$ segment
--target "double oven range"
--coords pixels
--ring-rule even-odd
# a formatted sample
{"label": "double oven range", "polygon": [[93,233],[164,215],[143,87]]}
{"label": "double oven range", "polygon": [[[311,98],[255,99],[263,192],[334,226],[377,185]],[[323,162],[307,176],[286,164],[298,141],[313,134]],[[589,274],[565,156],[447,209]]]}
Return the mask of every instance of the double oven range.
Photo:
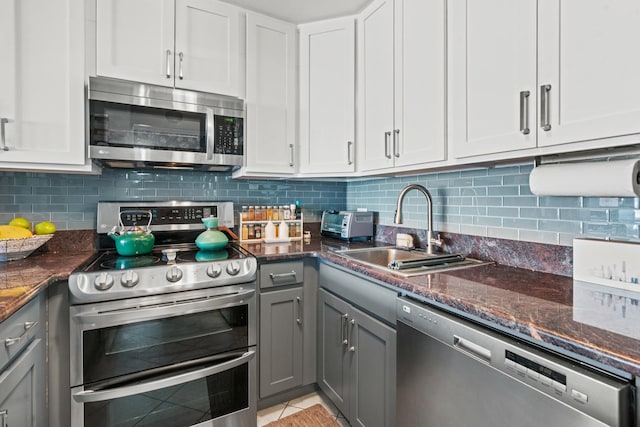
{"label": "double oven range", "polygon": [[[193,242],[203,228],[201,217],[218,216],[220,225],[233,225],[233,205],[229,202],[128,202],[124,203],[100,203],[98,207],[98,238],[101,249],[97,257],[84,269],[69,277],[71,426],[248,426],[256,423],[256,259],[232,243],[217,252],[198,251]],[[152,212],[151,227],[156,240],[152,254],[128,257],[118,255],[106,233],[116,224],[121,213],[124,226],[142,221],[139,210]]]}

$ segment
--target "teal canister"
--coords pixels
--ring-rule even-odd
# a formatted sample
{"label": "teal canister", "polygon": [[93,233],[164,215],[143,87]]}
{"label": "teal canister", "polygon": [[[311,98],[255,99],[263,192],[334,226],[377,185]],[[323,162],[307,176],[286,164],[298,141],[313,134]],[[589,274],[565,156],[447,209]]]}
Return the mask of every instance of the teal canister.
{"label": "teal canister", "polygon": [[202,219],[202,221],[207,229],[207,230],[198,235],[195,241],[196,246],[202,250],[211,251],[215,251],[223,249],[228,244],[228,237],[221,231],[217,230],[218,222],[218,217],[207,217]]}

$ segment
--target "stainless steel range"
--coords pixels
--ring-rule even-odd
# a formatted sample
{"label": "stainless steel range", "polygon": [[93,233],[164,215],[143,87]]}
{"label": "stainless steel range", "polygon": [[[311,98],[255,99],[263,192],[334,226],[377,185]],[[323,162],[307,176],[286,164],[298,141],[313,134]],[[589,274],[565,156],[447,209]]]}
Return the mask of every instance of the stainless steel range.
{"label": "stainless steel range", "polygon": [[[218,217],[220,225],[233,226],[233,205],[229,202],[129,202],[125,203],[99,203],[98,211],[99,254],[87,267],[69,277],[70,321],[71,426],[118,426],[122,425],[185,426],[223,426],[254,425],[256,421],[256,259],[232,243],[218,251],[199,251],[192,242],[204,228],[200,218],[212,215]],[[136,256],[119,256],[106,232],[117,223],[121,211],[151,211],[151,228],[155,237],[155,245],[152,253]],[[124,226],[140,221],[136,214],[123,216]]]}

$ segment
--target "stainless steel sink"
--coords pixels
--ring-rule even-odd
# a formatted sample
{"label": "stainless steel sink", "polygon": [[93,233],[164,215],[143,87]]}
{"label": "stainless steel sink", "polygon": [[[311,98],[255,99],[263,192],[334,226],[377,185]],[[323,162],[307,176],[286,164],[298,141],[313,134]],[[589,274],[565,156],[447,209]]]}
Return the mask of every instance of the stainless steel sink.
{"label": "stainless steel sink", "polygon": [[433,272],[440,272],[489,264],[491,263],[468,258],[461,254],[448,254],[444,253],[428,254],[426,251],[405,249],[396,247],[377,247],[373,248],[339,250],[335,252],[348,258],[354,259],[371,266],[408,277],[425,274]]}

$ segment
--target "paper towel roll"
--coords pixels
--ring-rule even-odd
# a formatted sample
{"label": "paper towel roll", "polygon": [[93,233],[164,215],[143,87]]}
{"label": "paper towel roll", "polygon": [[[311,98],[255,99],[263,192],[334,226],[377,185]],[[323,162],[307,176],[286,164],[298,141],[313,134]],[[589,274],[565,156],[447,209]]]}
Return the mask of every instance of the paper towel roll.
{"label": "paper towel roll", "polygon": [[529,185],[532,193],[538,195],[565,196],[621,197],[640,197],[640,160],[634,159],[623,160],[542,165],[533,169],[530,175]]}

